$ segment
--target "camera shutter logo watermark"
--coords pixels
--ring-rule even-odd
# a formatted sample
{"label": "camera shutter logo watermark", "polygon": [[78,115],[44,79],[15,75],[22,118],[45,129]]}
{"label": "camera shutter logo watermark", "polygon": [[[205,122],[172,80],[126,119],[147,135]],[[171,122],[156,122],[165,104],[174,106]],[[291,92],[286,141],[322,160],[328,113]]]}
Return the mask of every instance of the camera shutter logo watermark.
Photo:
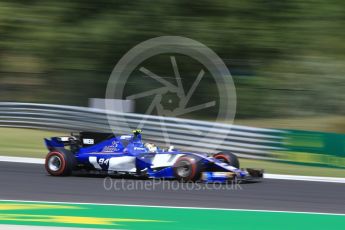
{"label": "camera shutter logo watermark", "polygon": [[[117,112],[118,108],[110,100],[106,100],[106,106],[108,121],[111,128],[114,133],[128,132],[132,129],[143,129],[144,137],[150,137],[152,140],[160,138],[167,144],[173,144],[180,146],[196,147],[200,149],[199,143],[207,143],[210,138],[212,139],[212,145],[207,149],[216,149],[223,141],[230,130],[219,132],[216,123],[212,123],[226,120],[228,124],[233,122],[236,111],[236,93],[234,83],[230,73],[227,67],[218,55],[208,47],[197,41],[188,38],[176,36],[162,36],[145,41],[134,47],[125,54],[116,65],[111,74],[106,91],[106,99],[112,99],[137,100],[146,97],[152,98],[151,103],[147,107],[145,114],[126,114]],[[214,100],[215,96],[213,92],[210,100],[200,104],[190,106],[189,103],[194,96],[194,94],[205,75],[205,73],[209,73],[213,78],[217,87],[217,100]],[[133,93],[135,94],[124,96],[125,88],[131,75],[136,69],[148,79],[153,80],[161,86],[155,88]],[[202,66],[188,87],[184,86],[183,81],[183,73],[179,66],[178,55],[184,55],[202,64]],[[154,69],[144,66],[144,62],[149,59],[163,54],[168,54],[169,58],[173,79],[167,80],[165,76],[160,76],[156,74]],[[217,114],[212,121],[207,123],[206,127],[199,127],[195,126],[192,120],[179,118],[182,116],[189,113],[206,110],[216,106],[218,109]],[[179,134],[173,131],[179,129]],[[152,115],[154,110],[156,112],[155,116]],[[145,84],[145,82],[140,82],[140,84]],[[159,131],[162,135],[158,135]]]}

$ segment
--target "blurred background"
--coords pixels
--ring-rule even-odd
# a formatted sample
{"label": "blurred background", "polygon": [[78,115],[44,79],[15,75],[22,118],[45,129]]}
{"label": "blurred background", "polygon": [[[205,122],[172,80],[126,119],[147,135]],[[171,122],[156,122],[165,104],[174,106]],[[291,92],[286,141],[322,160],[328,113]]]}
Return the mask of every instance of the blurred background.
{"label": "blurred background", "polygon": [[278,1],[256,0],[252,1],[212,0],[189,1],[171,0],[159,0],[154,2],[147,0],[127,1],[117,0],[81,1],[1,0],[0,8],[0,101],[8,101],[46,103],[88,106],[88,98],[104,98],[107,81],[114,66],[121,57],[134,46],[147,39],[164,35],[172,35],[183,36],[197,40],[214,50],[225,62],[234,78],[237,90],[238,104],[235,123],[266,127],[288,128],[344,132],[345,91],[345,32],[344,27],[345,1],[300,0]]}
{"label": "blurred background", "polygon": [[[251,160],[242,160],[244,166],[256,165],[271,172],[310,175],[334,175],[345,176],[345,171],[333,171],[329,169],[282,165],[265,161],[257,162],[253,159],[264,156],[279,162],[289,162],[299,165],[337,167],[345,167],[345,42],[345,2],[340,0],[285,0],[279,1],[257,0],[202,0],[196,1],[166,0],[148,1],[100,0],[96,1],[82,0],[61,1],[25,0],[0,0],[0,101],[67,105],[87,107],[91,98],[104,98],[108,81],[113,68],[123,55],[136,45],[148,39],[164,35],[188,37],[204,44],[216,52],[226,64],[233,77],[237,94],[237,107],[235,124],[257,128],[270,128],[283,130],[279,144],[287,151],[255,152],[257,147],[267,150],[267,146],[257,146],[258,140],[235,141],[237,137],[229,136],[229,149],[239,146]],[[1,152],[6,155],[43,157],[46,152],[42,143],[42,137],[55,136],[57,132],[7,128],[2,128],[0,134]],[[1,126],[31,127],[44,116],[42,108],[14,107],[2,103]],[[191,100],[197,104],[217,99],[215,80],[206,79],[199,84],[199,90]],[[170,81],[173,77],[171,68],[162,56],[144,64]],[[144,91],[152,84],[145,83],[143,76],[137,71],[137,75],[129,80],[124,93],[129,95]],[[200,67],[193,60],[179,66],[183,71],[182,80],[189,88]],[[216,116],[216,111],[191,114],[187,118],[210,121]],[[144,103],[136,103],[134,112],[145,113]],[[91,115],[85,113],[85,125],[89,124]],[[68,128],[67,120],[61,120],[60,127]],[[56,129],[41,123],[40,129]],[[96,128],[99,118],[91,119]],[[15,117],[12,111],[17,111],[20,117]],[[51,109],[49,116],[57,116]],[[262,143],[272,143],[269,139]]]}

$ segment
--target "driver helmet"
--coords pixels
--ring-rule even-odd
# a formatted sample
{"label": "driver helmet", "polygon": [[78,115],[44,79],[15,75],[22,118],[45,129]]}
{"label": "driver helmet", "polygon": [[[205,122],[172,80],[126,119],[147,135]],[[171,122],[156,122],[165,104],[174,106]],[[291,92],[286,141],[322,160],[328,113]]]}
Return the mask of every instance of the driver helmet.
{"label": "driver helmet", "polygon": [[145,143],[145,146],[149,151],[150,152],[152,153],[157,152],[158,149],[156,145],[152,143]]}

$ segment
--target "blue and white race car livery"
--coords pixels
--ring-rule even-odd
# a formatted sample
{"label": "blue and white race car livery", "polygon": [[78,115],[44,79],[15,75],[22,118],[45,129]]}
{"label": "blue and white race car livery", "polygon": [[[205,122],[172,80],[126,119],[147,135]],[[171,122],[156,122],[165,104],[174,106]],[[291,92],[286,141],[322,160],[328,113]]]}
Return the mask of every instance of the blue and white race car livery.
{"label": "blue and white race car livery", "polygon": [[176,179],[183,181],[197,181],[202,180],[206,182],[241,180],[246,180],[259,179],[263,177],[263,170],[251,169],[240,169],[238,158],[233,154],[229,152],[222,152],[214,154],[186,152],[175,149],[172,146],[167,149],[162,149],[151,143],[143,143],[140,129],[135,131],[130,135],[126,135],[116,136],[110,133],[103,133],[83,132],[64,137],[53,137],[49,139],[45,139],[45,143],[49,151],[46,158],[45,167],[48,173],[54,176],[66,176],[71,175],[73,171],[104,172],[111,175],[131,175],[143,178],[153,178]]}

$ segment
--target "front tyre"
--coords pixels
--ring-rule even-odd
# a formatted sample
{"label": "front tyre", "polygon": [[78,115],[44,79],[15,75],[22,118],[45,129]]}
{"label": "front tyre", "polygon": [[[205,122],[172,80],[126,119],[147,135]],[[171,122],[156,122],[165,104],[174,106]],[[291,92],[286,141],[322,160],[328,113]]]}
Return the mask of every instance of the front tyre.
{"label": "front tyre", "polygon": [[72,172],[74,167],[74,159],[70,156],[68,154],[55,151],[49,153],[46,157],[45,164],[46,171],[51,175],[56,176],[67,176],[71,175]]}
{"label": "front tyre", "polygon": [[197,157],[193,156],[181,156],[175,163],[173,167],[175,177],[179,180],[183,182],[194,181],[196,181],[200,179],[202,171],[202,168],[201,159]]}
{"label": "front tyre", "polygon": [[213,155],[214,158],[230,165],[236,168],[240,168],[240,164],[237,156],[234,154],[230,152],[220,152],[218,153]]}

